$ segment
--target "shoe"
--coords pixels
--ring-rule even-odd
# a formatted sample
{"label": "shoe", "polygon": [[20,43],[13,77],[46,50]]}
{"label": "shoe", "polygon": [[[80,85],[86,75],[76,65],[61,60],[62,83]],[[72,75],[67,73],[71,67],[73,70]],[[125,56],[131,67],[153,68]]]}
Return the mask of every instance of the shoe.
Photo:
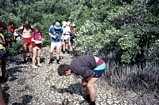
{"label": "shoe", "polygon": [[53,61],[53,59],[51,58],[48,64],[51,64]]}
{"label": "shoe", "polygon": [[24,60],[23,63],[27,63],[27,60]]}
{"label": "shoe", "polygon": [[35,65],[32,65],[32,67],[36,69],[37,68],[39,68]]}
{"label": "shoe", "polygon": [[65,54],[65,51],[63,51],[63,54]]}
{"label": "shoe", "polygon": [[84,100],[78,103],[81,105],[82,104],[88,104],[87,100]]}
{"label": "shoe", "polygon": [[57,60],[57,64],[60,64],[59,61],[60,60]]}
{"label": "shoe", "polygon": [[43,65],[41,64],[36,65],[40,67]]}
{"label": "shoe", "polygon": [[32,58],[28,58],[28,62],[32,62]]}
{"label": "shoe", "polygon": [[67,51],[67,54],[70,54],[70,51]]}

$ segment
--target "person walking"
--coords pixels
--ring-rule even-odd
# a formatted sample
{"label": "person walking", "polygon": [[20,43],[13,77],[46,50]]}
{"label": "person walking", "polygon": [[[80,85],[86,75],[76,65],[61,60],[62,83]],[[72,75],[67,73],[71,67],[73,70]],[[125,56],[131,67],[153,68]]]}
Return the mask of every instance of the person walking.
{"label": "person walking", "polygon": [[102,75],[103,74],[106,67],[106,63],[100,58],[92,55],[85,55],[74,59],[71,63],[70,65],[67,64],[63,64],[59,65],[58,70],[57,68],[59,76],[68,76],[72,74],[70,73],[78,74],[76,75],[81,75],[83,77],[82,82],[83,87],[86,94],[86,99],[90,105],[95,105],[96,93],[94,86],[94,85],[99,79]]}
{"label": "person walking", "polygon": [[37,56],[37,63],[39,63],[36,65],[41,66],[42,66],[40,63],[40,59],[42,46],[43,36],[41,32],[41,30],[39,26],[35,26],[34,28],[34,32],[32,32],[31,36],[32,40],[31,38],[32,42],[33,51],[32,64],[33,69],[34,68],[38,68],[35,64],[35,62],[36,60],[35,60]]}
{"label": "person walking", "polygon": [[64,33],[63,35],[63,30],[60,23],[59,22],[55,22],[54,26],[50,27],[49,34],[51,40],[50,55],[50,59],[49,63],[50,65],[53,61],[52,56],[53,58],[53,52],[56,47],[56,60],[57,64],[61,64],[59,62],[60,58],[60,54],[61,44],[61,37],[63,42],[64,41],[63,37]]}
{"label": "person walking", "polygon": [[27,47],[29,49],[30,57],[29,61],[30,60],[31,62],[32,58],[32,47],[31,34],[33,30],[33,29],[30,25],[29,21],[26,20],[24,23],[24,25],[15,30],[17,34],[21,35],[22,37],[24,49],[24,54],[23,59],[24,57],[24,63],[28,62],[26,60]]}
{"label": "person walking", "polygon": [[5,38],[5,36],[3,35],[5,31],[6,29],[7,31],[7,27],[6,23],[2,22],[0,22],[0,60],[2,75],[1,82],[6,82],[7,81],[6,74],[6,62],[7,54],[5,49],[6,49],[7,44]]}

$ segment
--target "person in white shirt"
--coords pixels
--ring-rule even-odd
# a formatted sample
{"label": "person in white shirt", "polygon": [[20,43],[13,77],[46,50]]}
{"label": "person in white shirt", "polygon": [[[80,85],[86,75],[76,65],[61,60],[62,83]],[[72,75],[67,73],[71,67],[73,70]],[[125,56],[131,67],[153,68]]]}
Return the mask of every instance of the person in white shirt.
{"label": "person in white shirt", "polygon": [[64,41],[62,43],[63,49],[63,53],[64,55],[66,50],[69,54],[70,52],[70,44],[71,46],[70,40],[70,36],[71,30],[69,26],[69,23],[65,22],[63,22],[63,26],[62,29],[63,27],[64,37]]}

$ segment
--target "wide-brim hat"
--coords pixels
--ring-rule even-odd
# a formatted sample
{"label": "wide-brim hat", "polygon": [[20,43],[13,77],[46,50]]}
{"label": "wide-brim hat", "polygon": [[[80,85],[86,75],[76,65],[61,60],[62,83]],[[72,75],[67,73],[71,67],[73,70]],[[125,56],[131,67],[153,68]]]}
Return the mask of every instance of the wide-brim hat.
{"label": "wide-brim hat", "polygon": [[55,29],[61,29],[61,24],[58,22],[56,22],[54,26]]}
{"label": "wide-brim hat", "polygon": [[3,22],[0,22],[0,27],[4,27],[3,28],[7,29],[7,24]]}

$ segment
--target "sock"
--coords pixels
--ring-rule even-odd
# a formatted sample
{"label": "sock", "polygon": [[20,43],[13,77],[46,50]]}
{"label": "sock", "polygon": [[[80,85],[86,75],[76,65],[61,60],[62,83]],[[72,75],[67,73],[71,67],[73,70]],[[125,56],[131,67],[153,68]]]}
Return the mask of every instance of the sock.
{"label": "sock", "polygon": [[50,58],[50,62],[48,63],[52,63],[53,59],[52,61],[52,58]]}
{"label": "sock", "polygon": [[59,59],[57,59],[57,64],[61,64],[59,62]]}
{"label": "sock", "polygon": [[95,101],[91,101],[90,105],[95,105]]}
{"label": "sock", "polygon": [[88,103],[91,102],[90,95],[86,95],[86,99]]}

